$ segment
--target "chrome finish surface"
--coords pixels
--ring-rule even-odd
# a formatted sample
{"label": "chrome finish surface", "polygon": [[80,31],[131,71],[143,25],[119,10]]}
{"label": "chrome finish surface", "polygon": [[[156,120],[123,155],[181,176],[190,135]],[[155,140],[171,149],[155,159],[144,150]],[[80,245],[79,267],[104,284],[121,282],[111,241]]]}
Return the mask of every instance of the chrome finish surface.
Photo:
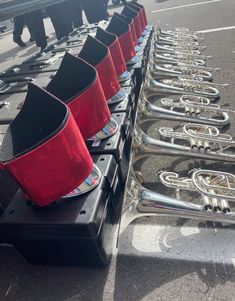
{"label": "chrome finish surface", "polygon": [[[146,91],[143,87],[140,94],[139,105],[139,114],[141,114],[143,119],[145,118],[173,120],[212,125],[222,127],[230,123],[229,115],[227,113],[228,110],[221,109],[219,105],[215,104],[211,104],[209,99],[202,97],[193,96],[189,95],[184,95],[179,98],[175,99],[169,98],[160,98],[159,102],[162,106],[153,105],[146,97]],[[151,94],[147,96],[153,96],[156,94]]]}
{"label": "chrome finish surface", "polygon": [[154,53],[153,56],[153,62],[156,64],[176,64],[176,65],[181,62],[181,63],[185,63],[191,65],[201,66],[205,66],[206,64],[206,62],[202,59],[192,57],[192,56],[174,55],[166,53],[160,53],[162,54],[156,53]]}
{"label": "chrome finish surface", "polygon": [[196,76],[200,77],[204,80],[209,81],[213,79],[212,74],[209,72],[205,70],[196,69],[187,67],[169,64],[163,64],[159,65],[155,64],[151,64],[148,68],[152,77],[155,79],[166,78],[177,78],[180,76],[191,76],[192,79]]}
{"label": "chrome finish surface", "polygon": [[174,36],[163,36],[156,33],[155,36],[155,41],[160,44],[162,45],[166,45],[175,46],[179,45],[179,44],[185,47],[188,47],[194,49],[199,49],[200,47],[200,46],[199,42],[196,41],[188,36],[185,36],[179,35],[172,37]]}
{"label": "chrome finish surface", "polygon": [[156,53],[166,53],[175,54],[177,52],[183,52],[192,55],[199,55],[202,53],[199,50],[187,49],[184,48],[179,46],[177,47],[172,47],[168,45],[161,45],[156,42],[154,42],[152,51]]}
{"label": "chrome finish surface", "polygon": [[127,99],[128,97],[128,95],[124,92],[125,91],[121,88],[114,96],[107,101],[107,103],[111,105],[112,104],[118,103],[123,101]]}
{"label": "chrome finish surface", "polygon": [[220,84],[212,82],[204,81],[202,77],[198,76],[194,76],[194,77],[187,75],[183,75],[185,76],[179,76],[178,79],[183,82],[192,83],[194,85],[204,85],[213,87],[226,88],[230,85],[228,83],[224,84]]}
{"label": "chrome finish surface", "polygon": [[119,127],[119,126],[115,120],[116,119],[110,118],[109,122],[107,123],[103,129],[102,129],[92,137],[88,139],[96,142],[100,140],[102,140],[108,138],[112,136],[118,131]]}
{"label": "chrome finish surface", "polygon": [[[235,142],[231,136],[226,134],[221,134],[219,130],[214,126],[198,124],[194,124],[188,123],[183,126],[182,130],[176,131],[172,128],[166,127],[162,127],[158,130],[160,137],[166,139],[168,144],[170,144],[170,148],[178,147],[182,147],[182,151],[187,151],[187,153],[182,154],[186,156],[206,158],[215,160],[228,161],[235,162]],[[167,144],[165,147],[169,147]]]}
{"label": "chrome finish surface", "polygon": [[211,56],[207,56],[196,53],[195,53],[192,51],[184,52],[172,49],[171,52],[167,51],[167,50],[165,51],[163,46],[163,49],[158,49],[158,48],[153,46],[151,50],[151,53],[154,55],[158,54],[163,56],[172,58],[180,60],[185,59],[189,60],[190,59],[194,60],[197,59],[205,60],[205,61],[211,58],[213,57]]}
{"label": "chrome finish surface", "polygon": [[179,79],[166,79],[156,80],[148,73],[146,76],[146,85],[145,89],[151,94],[165,94],[182,95],[186,94],[198,96],[207,97],[213,100],[220,97],[220,93],[218,89],[215,88],[208,84],[203,84],[205,83],[194,81],[196,82]]}
{"label": "chrome finish surface", "polygon": [[193,36],[195,37],[188,35],[183,35],[179,34],[174,36],[165,35],[160,33],[160,34],[155,35],[157,40],[168,41],[173,42],[177,41],[178,42],[193,43],[191,44],[199,45],[199,42],[203,39]]}
{"label": "chrome finish surface", "polygon": [[196,33],[193,33],[188,30],[189,29],[183,28],[176,28],[175,31],[166,30],[162,30],[158,25],[157,30],[157,32],[162,36],[175,38],[176,37],[186,37],[191,39],[195,41],[200,40],[202,39],[198,37]]}
{"label": "chrome finish surface", "polygon": [[135,57],[131,58],[131,60],[130,60],[125,64],[128,66],[133,65],[139,62],[140,61],[140,57],[138,56],[133,56]]}
{"label": "chrome finish surface", "polygon": [[[191,134],[186,133],[185,128],[183,132],[177,132],[170,128],[160,128],[159,130],[161,138],[168,138],[168,142],[150,137],[142,131],[137,124],[134,131],[133,146],[133,161],[135,162],[139,160],[147,157],[153,155],[161,154],[173,156],[180,156],[205,159],[211,160],[231,162],[235,162],[235,141],[229,140],[229,136],[229,135],[224,135],[220,134],[213,140],[212,136],[200,134]],[[194,125],[190,124],[190,126],[192,129]],[[228,136],[228,137],[222,137],[224,136]],[[189,124],[186,126],[189,127]]]}
{"label": "chrome finish surface", "polygon": [[136,46],[135,44],[134,50],[135,48],[135,52],[140,52],[142,50],[142,46],[141,48],[138,44]]}
{"label": "chrome finish surface", "polygon": [[[235,224],[235,212],[232,211],[229,205],[230,202],[235,202],[234,186],[235,176],[230,174],[215,171],[216,175],[211,175],[210,172],[215,172],[204,170],[194,171],[191,178],[181,177],[176,173],[164,171],[160,173],[160,179],[164,185],[176,189],[176,197],[166,196],[150,190],[141,185],[137,179],[137,176],[132,167],[129,172],[129,173],[125,191],[125,204],[124,202],[120,232],[124,231],[127,226],[136,218],[148,216],[169,216],[193,219],[226,223]],[[197,201],[201,201],[201,204],[197,204],[193,202],[184,200],[180,193],[181,190],[187,190],[197,192]],[[229,192],[230,190],[227,185],[224,190],[224,186],[227,180],[232,187],[232,190],[227,198],[227,188]],[[208,194],[207,188],[216,186],[216,192],[209,192]],[[227,204],[228,206],[227,210],[218,210],[217,203],[224,209]],[[209,178],[209,182],[206,186],[204,177],[208,174]],[[198,180],[199,175],[202,175],[203,181]],[[224,203],[223,200],[227,200],[229,198],[229,202]],[[205,206],[208,202],[211,206]]]}
{"label": "chrome finish surface", "polygon": [[100,181],[101,181],[102,175],[98,167],[94,164],[93,169],[90,174],[84,181],[82,184],[81,184],[71,192],[63,197],[64,198],[68,198],[80,196],[84,194],[89,192],[99,185]]}
{"label": "chrome finish surface", "polygon": [[121,75],[120,74],[118,78],[120,83],[122,83],[129,80],[131,77],[131,73],[130,72],[126,70],[127,71],[124,71]]}

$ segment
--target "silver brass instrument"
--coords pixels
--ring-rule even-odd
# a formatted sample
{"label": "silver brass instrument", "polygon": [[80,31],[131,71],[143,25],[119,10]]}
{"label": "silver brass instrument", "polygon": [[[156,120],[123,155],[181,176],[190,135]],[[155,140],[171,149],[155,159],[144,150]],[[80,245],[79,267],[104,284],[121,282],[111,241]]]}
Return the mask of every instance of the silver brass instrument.
{"label": "silver brass instrument", "polygon": [[157,31],[159,34],[159,35],[168,37],[176,37],[180,36],[187,37],[191,38],[191,39],[196,41],[202,38],[198,38],[198,36],[194,33],[190,32],[188,29],[184,28],[176,28],[175,31],[166,31],[162,30],[158,25],[157,27]]}
{"label": "silver brass instrument", "polygon": [[193,76],[195,77],[191,76],[185,75],[184,76],[180,76],[177,78],[181,81],[194,84],[197,85],[197,84],[200,85],[204,85],[216,87],[225,88],[229,86],[229,84],[225,83],[227,84],[222,84],[214,83],[206,81],[204,81],[202,77],[198,76]]}
{"label": "silver brass instrument", "polygon": [[205,70],[210,72],[215,71],[217,71],[221,69],[219,68],[215,68],[206,66],[202,66],[195,63],[189,63],[191,64],[185,63],[181,61],[181,63],[180,61],[177,65],[179,66],[188,68],[192,70],[192,71],[195,70]]}
{"label": "silver brass instrument", "polygon": [[171,78],[177,78],[180,76],[191,76],[192,78],[196,76],[200,77],[204,80],[209,81],[213,79],[212,74],[212,73],[205,70],[195,69],[190,68],[182,66],[175,65],[169,64],[160,64],[162,65],[155,64],[151,64],[153,65],[149,65],[149,71],[151,75],[154,79]]}
{"label": "silver brass instrument", "polygon": [[[207,98],[189,95],[184,95],[179,98],[175,99],[165,97],[160,99],[159,102],[162,106],[157,106],[149,102],[145,95],[146,90],[144,85],[140,91],[139,108],[139,115],[142,115],[141,119],[145,119],[151,118],[156,119],[156,118],[168,120],[184,121],[186,122],[213,125],[218,127],[222,127],[230,123],[229,115],[227,113],[230,111],[221,109],[219,105],[215,104],[211,104],[209,99]],[[151,94],[147,96],[154,96],[154,94]]]}
{"label": "silver brass instrument", "polygon": [[196,124],[185,124],[182,131],[175,131],[172,128],[162,127],[158,130],[162,138],[168,139],[168,142],[150,137],[142,131],[140,127],[141,121],[137,122],[136,126],[134,130],[133,147],[132,149],[134,162],[149,156],[152,155],[161,154],[173,156],[180,156],[220,161],[235,162],[235,142],[230,135],[221,134],[217,128],[212,126]]}
{"label": "silver brass instrument", "polygon": [[226,134],[221,134],[219,130],[216,127],[208,125],[188,123],[184,125],[182,131],[175,131],[174,129],[167,127],[162,127],[159,129],[159,133],[162,138],[169,140],[171,144],[175,145],[176,140],[178,142],[176,145],[181,145],[180,142],[186,143],[187,150],[196,153],[202,154],[208,154],[208,158],[211,159],[226,161],[235,161],[235,142],[231,136]]}
{"label": "silver brass instrument", "polygon": [[165,94],[182,95],[186,94],[191,95],[206,97],[211,99],[214,100],[220,97],[220,93],[219,90],[211,85],[205,84],[203,82],[191,81],[176,79],[162,79],[156,80],[148,73],[146,77],[145,89],[147,90],[149,94]]}
{"label": "silver brass instrument", "polygon": [[197,59],[207,60],[211,58],[212,58],[212,56],[208,56],[199,54],[193,53],[193,51],[184,52],[176,50],[172,50],[171,52],[162,50],[161,51],[157,50],[155,52],[155,48],[153,46],[152,53],[156,54],[160,54],[166,56],[171,56],[172,58],[179,59],[190,59],[194,60]]}
{"label": "silver brass instrument", "polygon": [[181,52],[188,53],[192,55],[199,55],[202,53],[199,50],[187,49],[184,48],[179,46],[177,47],[173,47],[166,45],[161,45],[156,42],[154,43],[153,44],[154,48],[154,52],[157,53],[170,53]]}
{"label": "silver brass instrument", "polygon": [[[134,135],[132,147],[133,157],[134,162],[149,155],[163,154],[172,156],[179,155],[200,158],[235,162],[235,142],[230,135],[220,134],[219,130],[214,126],[208,125],[208,123],[215,124],[216,122],[220,125],[223,125],[229,122],[228,116],[225,112],[223,122],[220,118],[216,119],[200,119],[200,115],[195,119],[196,115],[192,117],[190,114],[185,114],[184,117],[176,114],[169,117],[162,109],[153,105],[147,100],[144,98],[143,87],[140,96],[140,100],[138,106],[138,115],[136,119],[136,124],[134,130]],[[194,120],[194,123],[186,123],[181,131],[175,131],[171,128],[161,127],[158,131],[160,135],[164,140],[155,139],[145,134],[141,128],[143,123],[147,121],[156,121],[157,118],[179,120]],[[187,100],[191,96],[187,96],[187,98],[181,101],[181,105],[187,104]],[[209,100],[203,98],[199,100],[204,104],[209,103]],[[163,102],[168,100],[162,99],[161,101]],[[195,101],[190,101],[195,105]]]}
{"label": "silver brass instrument", "polygon": [[200,51],[205,49],[206,48],[205,46],[201,46],[198,42],[190,41],[182,39],[169,39],[162,37],[158,35],[158,36],[155,37],[154,42],[160,45],[165,46],[170,46],[170,48],[175,48],[184,50],[188,51],[189,50],[196,50]]}
{"label": "silver brass instrument", "polygon": [[213,211],[219,213],[230,213],[231,209],[228,201],[235,202],[235,176],[232,174],[224,172],[208,170],[199,170],[201,169],[193,171],[191,178],[182,177],[180,178],[178,174],[174,172],[161,171],[159,177],[161,182],[166,186],[177,190],[177,194],[179,197],[179,191],[182,190],[196,191],[201,195],[202,199],[202,204],[205,211]]}
{"label": "silver brass instrument", "polygon": [[189,65],[204,66],[206,65],[205,61],[201,59],[194,58],[190,58],[185,56],[180,56],[168,54],[162,54],[157,53],[153,54],[153,62],[156,64],[176,64],[176,65],[181,62]]}
{"label": "silver brass instrument", "polygon": [[161,43],[162,42],[164,44],[173,45],[166,42],[175,43],[183,43],[187,45],[199,46],[200,45],[199,43],[200,39],[198,38],[196,39],[190,36],[182,35],[170,36],[162,35],[158,33],[156,34],[155,35],[155,40]]}
{"label": "silver brass instrument", "polygon": [[199,52],[201,51],[193,50],[180,50],[173,48],[168,47],[160,45],[159,45],[156,43],[152,43],[150,53],[157,54],[165,55],[169,55],[179,57],[183,56],[184,57],[188,59],[190,58],[193,59],[200,59],[207,60],[213,57],[208,55],[203,55]]}
{"label": "silver brass instrument", "polygon": [[[231,211],[230,203],[235,202],[235,175],[228,173],[219,171],[205,170],[197,170],[193,172],[191,178],[179,177],[178,174],[171,172],[160,172],[160,181],[167,186],[176,189],[176,196],[174,197],[163,195],[145,188],[137,179],[142,178],[140,173],[135,172],[132,167],[129,172],[128,179],[126,185],[124,203],[121,224],[121,233],[135,218],[150,216],[169,216],[193,219],[226,223],[235,224],[235,212]],[[194,191],[197,195],[197,199],[202,204],[197,204],[193,202],[182,199],[180,192],[182,190]]]}
{"label": "silver brass instrument", "polygon": [[[216,71],[220,70],[220,68],[215,68],[206,66],[198,65],[199,64],[195,61],[191,60],[187,60],[183,61],[184,60],[181,60],[177,61],[173,61],[168,63],[169,65],[173,65],[191,70],[192,74],[193,72],[197,72],[197,70],[204,70],[209,72]],[[156,65],[154,64],[161,65],[166,63],[160,62],[156,63],[152,57],[150,57],[149,61],[149,65]]]}

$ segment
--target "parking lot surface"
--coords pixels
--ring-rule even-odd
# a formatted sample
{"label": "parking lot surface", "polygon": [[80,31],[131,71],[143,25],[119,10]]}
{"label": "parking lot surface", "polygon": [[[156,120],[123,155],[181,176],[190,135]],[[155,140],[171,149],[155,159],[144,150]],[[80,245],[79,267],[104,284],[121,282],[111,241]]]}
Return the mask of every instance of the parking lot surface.
{"label": "parking lot surface", "polygon": [[[141,218],[131,224],[120,234],[110,266],[104,269],[96,269],[76,267],[42,266],[28,264],[15,249],[9,246],[0,246],[0,300],[35,301],[74,301],[78,300],[85,301],[165,301],[174,300],[178,301],[217,300],[235,301],[235,227],[168,217],[152,217],[150,218]],[[219,72],[213,73],[215,83],[229,83],[229,87],[221,91],[222,96],[218,104],[225,105],[235,112],[235,104],[234,100],[235,90],[235,0],[141,0],[147,11],[149,23],[157,25],[158,21],[162,29],[173,29],[177,27],[187,27],[194,31],[202,31],[201,35],[204,39],[203,44],[207,46],[203,54],[213,56],[208,62],[209,66],[222,68]],[[163,168],[182,172],[197,167],[225,168],[231,172],[235,173],[234,165],[197,160],[187,159],[181,157],[171,158],[164,156],[155,156],[139,164],[145,181],[144,186],[158,192],[159,186],[157,172]],[[6,52],[13,45],[9,34],[1,35],[1,45],[5,50],[5,55],[1,52],[0,56],[2,69],[7,66],[6,62],[13,59],[12,64],[25,57],[36,49],[32,47],[18,53],[15,49]],[[147,131],[150,136],[156,136],[156,127],[165,123],[163,122],[149,123]],[[234,136],[235,122],[235,114],[230,114],[231,125],[226,132]],[[51,28],[48,35],[53,38]],[[110,8],[112,13],[116,8]],[[117,10],[121,9],[120,5]]]}

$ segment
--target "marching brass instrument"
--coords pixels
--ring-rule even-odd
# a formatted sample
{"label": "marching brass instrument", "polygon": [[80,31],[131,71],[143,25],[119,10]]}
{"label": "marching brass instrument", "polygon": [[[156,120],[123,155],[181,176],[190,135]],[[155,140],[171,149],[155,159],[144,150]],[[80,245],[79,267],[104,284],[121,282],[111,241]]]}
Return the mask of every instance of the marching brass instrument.
{"label": "marching brass instrument", "polygon": [[[178,155],[226,161],[234,161],[234,156],[232,150],[234,146],[234,142],[229,135],[220,134],[219,130],[215,127],[189,124],[185,125],[183,133],[179,133],[172,134],[172,131],[168,129],[160,129],[160,134],[171,141],[167,142],[151,138],[141,130],[141,123],[155,117],[167,119],[166,117],[167,113],[158,109],[145,98],[143,85],[141,89],[137,115],[135,122],[134,133],[131,150],[131,157],[125,190],[123,210],[120,230],[122,231],[134,220],[139,217],[164,215],[210,221],[231,223],[235,223],[235,214],[231,209],[229,202],[235,202],[235,176],[231,174],[215,171],[201,170],[193,172],[191,179],[185,178],[180,178],[177,174],[167,173],[160,173],[160,179],[163,184],[176,188],[176,197],[167,196],[157,193],[146,188],[142,184],[143,178],[140,172],[135,172],[133,165],[136,161],[150,155],[162,154],[171,155]],[[201,204],[199,205],[182,199],[179,192],[183,189],[187,189],[198,193]],[[210,105],[209,100],[204,98],[194,97],[190,95],[181,99],[181,106],[192,103],[193,107],[198,102],[202,104],[203,110],[206,104]],[[184,138],[181,140],[187,140],[188,145],[180,145],[175,143],[177,138]],[[229,120],[227,113],[222,112],[221,116],[225,117],[222,123],[227,124]],[[186,113],[182,119],[175,111],[174,118],[168,119],[181,120],[186,117]],[[215,120],[207,120],[214,124]],[[202,117],[198,115],[199,120]]]}
{"label": "marching brass instrument", "polygon": [[177,190],[177,197],[179,197],[179,191],[182,190],[196,191],[201,195],[203,207],[205,211],[213,211],[217,213],[221,212],[224,213],[230,213],[231,209],[228,201],[235,202],[235,176],[229,173],[210,170],[199,170],[201,169],[193,171],[191,178],[182,177],[180,178],[178,174],[174,172],[161,171],[159,174],[160,181],[166,186]]}
{"label": "marching brass instrument", "polygon": [[235,142],[231,136],[226,134],[221,134],[219,130],[215,127],[210,125],[196,124],[189,123],[184,125],[182,131],[176,131],[172,128],[166,127],[162,127],[158,130],[161,137],[169,140],[171,144],[175,145],[176,141],[178,142],[177,147],[182,142],[187,145],[184,149],[196,153],[202,154],[208,154],[208,158],[211,159],[226,161],[235,161],[235,152],[234,154],[235,146]]}
{"label": "marching brass instrument", "polygon": [[[204,70],[208,72],[216,71],[220,70],[220,68],[208,67],[209,66],[198,65],[198,63],[194,60],[190,60],[186,59],[188,60],[181,60],[169,62],[167,65],[172,65],[187,69],[188,69],[192,72],[190,73],[196,72],[199,70]],[[151,66],[154,65],[164,65],[166,64],[159,61],[157,64],[152,56],[150,56],[149,60],[149,64],[147,64]]]}
{"label": "marching brass instrument", "polygon": [[171,36],[161,35],[158,30],[155,34],[154,40],[158,42],[159,44],[163,44],[172,46],[179,43],[183,43],[190,46],[197,47],[200,45],[198,41],[200,40],[195,40],[193,37],[185,35],[179,35]]}
{"label": "marching brass instrument", "polygon": [[[158,107],[152,104],[145,98],[144,91],[144,86],[142,86],[139,99],[138,108],[138,114],[136,119],[134,131],[133,145],[132,150],[134,154],[134,160],[138,160],[143,157],[152,154],[180,155],[208,159],[227,161],[235,161],[235,142],[230,135],[220,134],[219,130],[214,125],[223,126],[229,123],[229,118],[228,114],[220,110],[219,106],[210,103],[209,99],[201,97],[193,97],[189,95],[185,95],[176,100],[165,98],[160,99],[159,102],[164,106],[172,108],[166,109]],[[142,124],[148,121],[155,121],[158,119],[184,121],[189,121],[183,127],[182,131],[175,131],[171,128],[161,127],[158,131],[160,135],[164,140],[155,139],[145,134],[142,129]],[[172,107],[176,102],[177,111],[173,111]],[[213,109],[214,115],[209,110],[210,105]]]}
{"label": "marching brass instrument", "polygon": [[160,51],[159,49],[155,51],[155,48],[153,47],[150,52],[154,54],[158,54],[162,55],[166,57],[169,57],[180,60],[184,59],[189,60],[197,60],[195,59],[207,60],[211,58],[212,58],[212,56],[208,56],[195,53],[192,52],[194,51],[182,52],[184,51],[173,50],[170,52],[162,50]]}
{"label": "marching brass instrument", "polygon": [[[146,91],[145,86],[143,86],[140,93],[138,108],[139,106],[139,115],[142,115],[142,119],[156,118],[168,120],[183,121],[192,123],[196,123],[212,125],[219,127],[222,127],[230,123],[228,112],[234,113],[233,111],[222,109],[219,105],[215,104],[211,104],[209,99],[204,97],[195,96],[189,95],[182,95],[180,98],[174,99],[168,97],[164,97],[159,99],[160,106],[155,105],[150,102],[146,97]],[[156,95],[154,93],[147,95],[147,97]]]}
{"label": "marching brass instrument", "polygon": [[156,42],[151,44],[151,48],[150,53],[154,54],[167,55],[175,56],[175,58],[182,57],[189,59],[200,59],[207,60],[213,57],[209,55],[203,55],[199,52],[201,51],[193,50],[186,50],[174,48],[158,45]]}
{"label": "marching brass instrument", "polygon": [[199,55],[202,53],[198,50],[185,49],[179,45],[179,47],[171,47],[167,45],[161,45],[156,42],[153,43],[154,51],[156,53],[169,53],[182,52],[187,53],[193,55]]}
{"label": "marching brass instrument", "polygon": [[206,64],[207,63],[203,60],[198,58],[183,56],[174,55],[166,53],[158,54],[160,53],[153,53],[153,57],[152,59],[155,64],[174,64],[176,65],[181,62],[189,65],[201,66],[205,66]]}
{"label": "marching brass instrument", "polygon": [[199,46],[199,41],[202,40],[198,38],[196,39],[191,36],[181,35],[170,36],[159,34],[159,32],[155,34],[155,40],[166,43],[168,41],[172,43],[178,42],[183,43]]}
{"label": "marching brass instrument", "polygon": [[212,83],[213,82],[204,81],[202,77],[194,75],[183,75],[185,76],[180,76],[177,78],[181,81],[194,84],[203,85],[211,86],[216,87],[225,88],[229,86],[229,84],[228,83],[224,84]]}
{"label": "marching brass instrument", "polygon": [[159,35],[169,37],[177,37],[179,36],[191,38],[191,39],[196,41],[202,38],[198,38],[197,34],[189,31],[189,29],[183,28],[176,28],[175,31],[170,31],[162,30],[158,25],[157,28],[156,32],[160,33],[159,34]]}
{"label": "marching brass instrument", "polygon": [[214,100],[220,97],[220,93],[217,88],[213,87],[212,83],[198,81],[190,80],[184,80],[183,78],[175,79],[161,79],[155,80],[151,75],[149,71],[146,75],[146,79],[145,88],[150,95],[155,94],[165,94],[182,95],[186,94],[191,95],[206,97]]}
{"label": "marching brass instrument", "polygon": [[212,73],[202,69],[196,69],[185,66],[174,65],[170,64],[160,64],[162,65],[154,64],[150,64],[149,67],[149,71],[151,75],[154,79],[167,78],[177,78],[180,76],[185,76],[190,75],[192,78],[196,76],[202,78],[203,80],[210,81],[213,79]]}
{"label": "marching brass instrument", "polygon": [[[194,170],[191,177],[192,178],[180,177],[177,173],[162,171],[159,176],[161,182],[168,187],[176,189],[175,197],[167,196],[150,190],[144,187],[140,182],[142,182],[142,173],[134,172],[132,166],[129,171],[126,184],[120,231],[124,231],[127,226],[134,220],[140,217],[153,216],[166,216],[186,218],[209,221],[235,224],[235,213],[231,208],[230,203],[235,203],[235,176],[229,173],[211,170]],[[181,190],[192,191],[198,195],[192,199],[202,202],[198,204],[191,201],[184,200],[180,193]]]}
{"label": "marching brass instrument", "polygon": [[187,50],[185,49],[192,50],[202,50],[206,48],[205,46],[201,46],[198,42],[189,41],[181,39],[167,39],[158,35],[157,35],[153,41],[161,45],[166,45],[177,48],[181,48]]}
{"label": "marching brass instrument", "polygon": [[133,145],[132,149],[134,162],[149,156],[150,155],[163,154],[173,156],[180,156],[220,161],[235,162],[235,142],[230,135],[220,134],[219,130],[216,127],[212,126],[197,124],[185,124],[182,131],[176,131],[172,128],[162,127],[158,130],[162,139],[163,137],[168,139],[168,142],[150,137],[142,131],[140,127],[141,121],[137,123],[134,132]]}

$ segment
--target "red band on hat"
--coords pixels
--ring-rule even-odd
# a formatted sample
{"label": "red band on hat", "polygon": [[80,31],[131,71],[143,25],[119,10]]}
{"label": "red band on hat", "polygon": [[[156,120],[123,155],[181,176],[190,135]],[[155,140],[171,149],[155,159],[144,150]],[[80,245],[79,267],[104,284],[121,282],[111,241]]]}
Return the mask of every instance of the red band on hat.
{"label": "red band on hat", "polygon": [[142,9],[141,10],[141,12],[140,10],[142,17],[143,22],[144,20],[144,27],[145,25],[144,29],[148,24],[146,13],[144,6],[136,2],[132,3],[131,2],[132,6],[131,4],[132,9],[134,5],[135,6]]}
{"label": "red band on hat", "polygon": [[145,8],[143,6],[141,11],[142,15],[142,18],[144,22],[145,28],[148,24]]}
{"label": "red band on hat", "polygon": [[130,25],[129,27],[129,30],[125,33],[119,37],[119,40],[120,44],[123,54],[125,61],[126,62],[127,62],[133,58],[136,55],[133,44],[133,40],[130,29]]}
{"label": "red band on hat", "polygon": [[137,38],[140,38],[142,35],[142,31],[140,23],[140,16],[139,14],[133,18],[133,21],[134,25]]}
{"label": "red band on hat", "polygon": [[109,46],[110,53],[112,57],[113,62],[116,72],[118,76],[125,72],[127,70],[125,62],[122,51],[118,38],[116,38],[115,42],[111,43],[113,44]]}
{"label": "red band on hat", "polygon": [[111,116],[102,87],[101,83],[97,75],[96,79],[92,85],[78,96],[68,103],[68,105],[71,110],[79,128],[84,139],[85,140],[92,137],[104,127],[109,121]]}
{"label": "red band on hat", "polygon": [[134,21],[132,20],[131,24],[130,25],[132,36],[134,43],[134,47],[138,42],[138,40],[135,29]]}
{"label": "red band on hat", "polygon": [[60,132],[45,143],[41,145],[37,148],[14,160],[7,163],[7,168],[21,186],[23,190],[29,198],[31,200],[39,206],[46,206],[70,192],[81,184],[88,176],[92,170],[93,166],[93,163],[73,116],[72,117],[71,113],[64,127]]}
{"label": "red band on hat", "polygon": [[140,19],[139,17],[142,32],[143,32],[146,26],[145,24],[144,13],[143,9],[142,8],[139,12],[139,15]]}
{"label": "red band on hat", "polygon": [[121,89],[113,62],[109,50],[109,53],[105,59],[104,59],[98,64],[95,67],[98,73],[104,92],[106,99],[107,100],[108,100],[114,96]]}
{"label": "red band on hat", "polygon": [[129,7],[132,9],[137,13],[138,13],[140,23],[141,31],[142,32],[143,32],[146,26],[145,24],[144,15],[143,16],[144,12],[144,8],[136,5],[135,3],[131,3],[130,2]]}
{"label": "red band on hat", "polygon": [[77,58],[68,53],[66,53],[57,72],[48,85],[47,90],[67,104],[70,108],[72,113],[85,140],[92,137],[104,127],[110,119],[110,112],[108,108],[106,100],[98,75],[97,70],[91,65],[80,58]]}

